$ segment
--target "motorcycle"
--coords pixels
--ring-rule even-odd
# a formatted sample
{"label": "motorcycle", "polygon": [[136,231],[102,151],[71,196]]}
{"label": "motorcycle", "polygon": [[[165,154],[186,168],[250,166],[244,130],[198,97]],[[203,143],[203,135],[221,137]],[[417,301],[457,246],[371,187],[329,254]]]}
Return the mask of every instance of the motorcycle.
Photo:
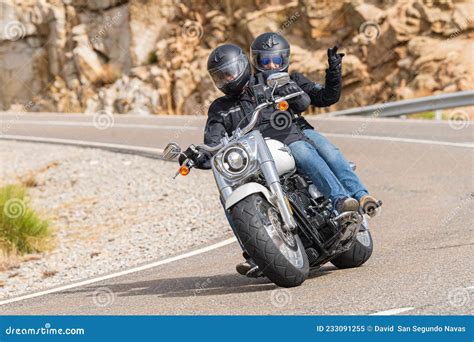
{"label": "motorcycle", "polygon": [[302,90],[279,98],[274,95],[276,90],[290,81],[288,73],[276,73],[268,77],[266,87],[262,91],[261,103],[257,105],[249,122],[244,128],[237,128],[230,137],[225,135],[217,146],[191,145],[184,151],[174,142],[169,143],[164,150],[163,158],[167,160],[175,160],[181,155],[184,159],[177,174],[186,176],[196,164],[196,158],[205,151],[212,155],[211,168],[230,224],[240,244],[247,254],[252,258],[263,274],[275,284],[282,287],[293,287],[302,284],[309,275],[310,270],[319,268],[328,261],[339,268],[350,268],[360,266],[370,258],[373,248],[373,243],[366,218],[361,211],[338,213],[330,199],[325,198],[309,178],[299,173],[289,147],[279,141],[263,137],[259,130],[254,129],[264,108],[273,108],[277,112],[285,113],[289,106],[287,101],[302,94]]}

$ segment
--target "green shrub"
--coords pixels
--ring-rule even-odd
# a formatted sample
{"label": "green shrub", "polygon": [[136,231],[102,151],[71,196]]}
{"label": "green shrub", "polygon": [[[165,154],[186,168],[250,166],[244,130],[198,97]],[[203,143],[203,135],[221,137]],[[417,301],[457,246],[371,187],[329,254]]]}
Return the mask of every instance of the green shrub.
{"label": "green shrub", "polygon": [[411,114],[408,115],[408,118],[413,119],[426,119],[430,120],[435,119],[435,112],[433,111],[428,111],[426,112]]}
{"label": "green shrub", "polygon": [[7,185],[0,188],[0,248],[5,253],[9,254],[14,251],[20,254],[39,252],[45,249],[48,245],[50,233],[48,221],[41,219],[35,211],[31,208],[26,195],[26,190],[23,186],[13,185]]}

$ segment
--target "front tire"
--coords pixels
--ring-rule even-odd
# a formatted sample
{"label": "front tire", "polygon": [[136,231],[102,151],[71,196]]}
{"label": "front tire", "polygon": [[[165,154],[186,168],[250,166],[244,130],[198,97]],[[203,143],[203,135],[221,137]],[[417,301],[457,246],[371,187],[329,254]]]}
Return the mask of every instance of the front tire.
{"label": "front tire", "polygon": [[331,263],[335,266],[341,269],[358,267],[362,265],[369,259],[372,254],[373,250],[373,241],[369,229],[365,229],[358,232],[355,240],[353,245],[350,249],[331,260]]}
{"label": "front tire", "polygon": [[309,272],[309,263],[302,242],[298,236],[288,233],[284,233],[280,227],[282,220],[276,209],[260,194],[252,194],[236,204],[230,209],[230,213],[235,230],[246,251],[258,266],[265,276],[277,285],[283,287],[292,287],[297,286],[303,283],[307,277]]}

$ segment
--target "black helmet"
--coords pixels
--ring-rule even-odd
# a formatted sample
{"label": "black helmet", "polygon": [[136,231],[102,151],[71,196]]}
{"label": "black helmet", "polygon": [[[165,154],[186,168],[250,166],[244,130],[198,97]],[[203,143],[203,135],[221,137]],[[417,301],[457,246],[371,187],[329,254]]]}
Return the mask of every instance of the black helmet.
{"label": "black helmet", "polygon": [[267,32],[258,36],[251,45],[250,51],[252,63],[255,69],[262,71],[266,71],[270,70],[277,71],[287,71],[289,65],[290,53],[290,46],[287,40],[279,34],[274,32]]}
{"label": "black helmet", "polygon": [[207,66],[208,71],[217,88],[227,95],[239,95],[242,91],[249,81],[251,75],[250,64],[248,58],[244,53],[240,47],[232,44],[224,44],[213,50],[209,56]]}

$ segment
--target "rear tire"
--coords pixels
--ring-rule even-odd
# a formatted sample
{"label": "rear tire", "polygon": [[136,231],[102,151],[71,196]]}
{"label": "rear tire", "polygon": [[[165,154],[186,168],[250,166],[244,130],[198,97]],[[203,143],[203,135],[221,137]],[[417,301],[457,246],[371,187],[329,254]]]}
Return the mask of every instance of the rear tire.
{"label": "rear tire", "polygon": [[309,264],[306,253],[300,238],[296,235],[289,234],[284,237],[280,235],[274,234],[270,235],[268,229],[275,232],[279,231],[273,227],[278,224],[275,220],[276,217],[281,225],[282,221],[280,215],[275,215],[276,209],[260,194],[252,194],[236,204],[230,209],[230,213],[235,230],[246,251],[258,266],[265,276],[277,285],[283,287],[292,287],[297,286],[303,283],[307,277],[309,272]]}
{"label": "rear tire", "polygon": [[373,250],[373,241],[369,230],[363,230],[359,231],[356,239],[352,247],[347,251],[341,254],[335,258],[330,261],[335,266],[341,269],[358,267],[362,265],[369,259],[372,254]]}

